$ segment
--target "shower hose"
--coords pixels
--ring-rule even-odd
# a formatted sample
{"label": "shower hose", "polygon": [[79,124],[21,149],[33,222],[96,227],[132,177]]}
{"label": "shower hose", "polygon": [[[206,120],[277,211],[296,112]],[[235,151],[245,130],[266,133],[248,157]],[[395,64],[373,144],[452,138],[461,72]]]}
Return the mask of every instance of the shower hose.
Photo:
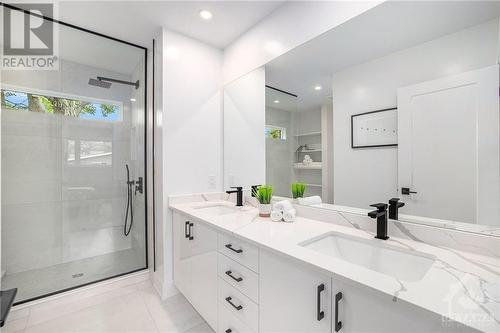
{"label": "shower hose", "polygon": [[[126,213],[123,232],[124,232],[125,237],[129,235],[132,228],[134,215],[133,212],[133,197],[132,193],[133,191],[134,181],[130,181],[130,177],[129,168],[128,164],[126,164],[127,178],[127,202]],[[130,222],[129,219],[129,210],[130,212]]]}

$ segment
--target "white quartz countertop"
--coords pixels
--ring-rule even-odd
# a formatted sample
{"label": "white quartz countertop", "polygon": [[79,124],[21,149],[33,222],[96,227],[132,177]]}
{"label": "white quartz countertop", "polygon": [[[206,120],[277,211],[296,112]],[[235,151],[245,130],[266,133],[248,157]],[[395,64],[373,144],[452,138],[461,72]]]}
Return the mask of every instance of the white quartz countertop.
{"label": "white quartz countertop", "polygon": [[[431,245],[409,239],[393,237],[387,240],[375,240],[392,247],[400,248],[406,251],[415,251],[437,258],[422,279],[415,281],[403,281],[396,278],[335,257],[320,253],[298,244],[327,233],[338,233],[363,239],[373,241],[373,234],[367,231],[297,216],[295,223],[273,222],[267,218],[259,218],[257,209],[251,206],[240,207],[235,213],[220,215],[205,213],[197,207],[216,204],[234,206],[234,203],[226,201],[205,202],[171,204],[170,208],[202,221],[215,228],[233,234],[264,248],[269,249],[300,260],[335,276],[345,278],[388,295],[395,301],[404,301],[481,331],[490,332],[500,332],[500,261],[499,257],[473,256],[474,260],[468,255],[455,249]],[[340,213],[331,212],[345,218]]]}

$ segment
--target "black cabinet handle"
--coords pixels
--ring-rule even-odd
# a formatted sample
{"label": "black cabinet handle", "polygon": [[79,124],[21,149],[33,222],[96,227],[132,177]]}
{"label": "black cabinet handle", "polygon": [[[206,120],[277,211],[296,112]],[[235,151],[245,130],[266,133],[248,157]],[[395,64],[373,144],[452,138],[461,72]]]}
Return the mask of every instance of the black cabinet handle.
{"label": "black cabinet handle", "polygon": [[225,333],[230,333],[233,331],[231,329],[227,329],[226,331],[225,329]]}
{"label": "black cabinet handle", "polygon": [[416,194],[418,193],[415,191],[411,191],[410,188],[404,187],[401,188],[401,192],[403,195]]}
{"label": "black cabinet handle", "polygon": [[320,321],[324,318],[324,311],[321,311],[321,292],[324,291],[325,287],[324,284],[320,284],[317,288],[317,320]]}
{"label": "black cabinet handle", "polygon": [[342,292],[338,292],[335,296],[335,332],[339,332],[341,330],[342,326],[342,322],[338,320],[338,314],[339,302],[342,298],[343,297]]}
{"label": "black cabinet handle", "polygon": [[224,273],[227,275],[237,282],[239,282],[243,281],[243,278],[240,277],[236,278],[236,277],[232,275],[232,271],[229,270]]}
{"label": "black cabinet handle", "polygon": [[243,309],[243,306],[241,305],[236,306],[235,304],[231,302],[232,298],[233,297],[226,297],[225,300],[234,308],[238,311]]}
{"label": "black cabinet handle", "polygon": [[225,247],[237,253],[241,253],[244,251],[241,249],[234,249],[232,246],[232,244],[226,244]]}
{"label": "black cabinet handle", "polygon": [[185,238],[189,238],[189,230],[188,230],[190,222],[188,221],[186,221],[185,224],[185,230],[184,228],[185,234]]}
{"label": "black cabinet handle", "polygon": [[189,223],[189,228],[188,226],[189,234],[189,240],[193,240],[194,238],[194,236],[192,234],[192,228],[194,225],[193,223]]}

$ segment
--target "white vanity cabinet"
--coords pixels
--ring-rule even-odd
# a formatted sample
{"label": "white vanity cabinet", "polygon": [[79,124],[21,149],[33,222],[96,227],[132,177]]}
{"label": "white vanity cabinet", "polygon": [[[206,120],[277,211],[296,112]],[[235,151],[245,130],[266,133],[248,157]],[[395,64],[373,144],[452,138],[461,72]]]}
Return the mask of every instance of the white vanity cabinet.
{"label": "white vanity cabinet", "polygon": [[260,283],[259,288],[260,312],[260,332],[306,332],[310,333],[317,332],[331,333],[331,276],[315,270],[310,266],[276,254],[261,250],[260,255]]}
{"label": "white vanity cabinet", "polygon": [[282,332],[333,333],[354,333],[365,332],[376,333],[399,332],[474,332],[473,329],[451,322],[432,312],[394,298],[389,295],[321,270],[303,262],[258,246],[230,233],[216,231],[207,224],[174,211],[174,283],[212,328],[219,333],[278,333]]}
{"label": "white vanity cabinet", "polygon": [[218,333],[255,333],[259,332],[259,297],[258,293],[259,287],[259,249],[258,247],[243,240],[225,233],[220,233],[218,250],[219,252],[218,262],[219,280],[219,312]]}
{"label": "white vanity cabinet", "polygon": [[333,307],[332,316],[332,332],[349,333],[369,332],[373,333],[404,332],[425,333],[458,332],[476,332],[472,329],[453,322],[446,322],[438,315],[400,300],[395,301],[392,296],[377,291],[345,279],[334,277],[333,282],[332,303]]}
{"label": "white vanity cabinet", "polygon": [[176,286],[192,304],[212,328],[217,328],[217,242],[218,236],[216,231],[205,224],[189,218],[179,213],[174,213],[173,218],[174,242],[174,282]]}

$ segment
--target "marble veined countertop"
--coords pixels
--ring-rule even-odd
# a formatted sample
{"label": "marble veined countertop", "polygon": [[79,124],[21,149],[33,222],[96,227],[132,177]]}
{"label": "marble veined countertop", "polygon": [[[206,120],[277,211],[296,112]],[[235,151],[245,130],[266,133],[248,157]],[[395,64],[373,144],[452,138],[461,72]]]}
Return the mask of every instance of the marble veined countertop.
{"label": "marble veined countertop", "polygon": [[[384,245],[408,251],[413,251],[436,258],[431,267],[421,279],[414,281],[402,281],[393,276],[387,275],[341,259],[317,252],[299,244],[327,233],[338,233],[352,237],[373,241],[373,233],[365,230],[297,216],[295,223],[275,222],[258,216],[258,209],[251,206],[240,207],[232,214],[216,215],[203,212],[199,207],[216,204],[234,206],[233,202],[222,200],[200,202],[171,203],[170,208],[206,223],[215,228],[238,236],[265,249],[270,249],[312,265],[337,277],[342,277],[389,295],[398,300],[402,300],[478,330],[488,332],[500,332],[500,258],[495,256],[473,255],[461,251],[404,238],[392,237],[385,241],[381,241]],[[336,214],[345,219],[345,215],[332,211],[331,214]]]}

